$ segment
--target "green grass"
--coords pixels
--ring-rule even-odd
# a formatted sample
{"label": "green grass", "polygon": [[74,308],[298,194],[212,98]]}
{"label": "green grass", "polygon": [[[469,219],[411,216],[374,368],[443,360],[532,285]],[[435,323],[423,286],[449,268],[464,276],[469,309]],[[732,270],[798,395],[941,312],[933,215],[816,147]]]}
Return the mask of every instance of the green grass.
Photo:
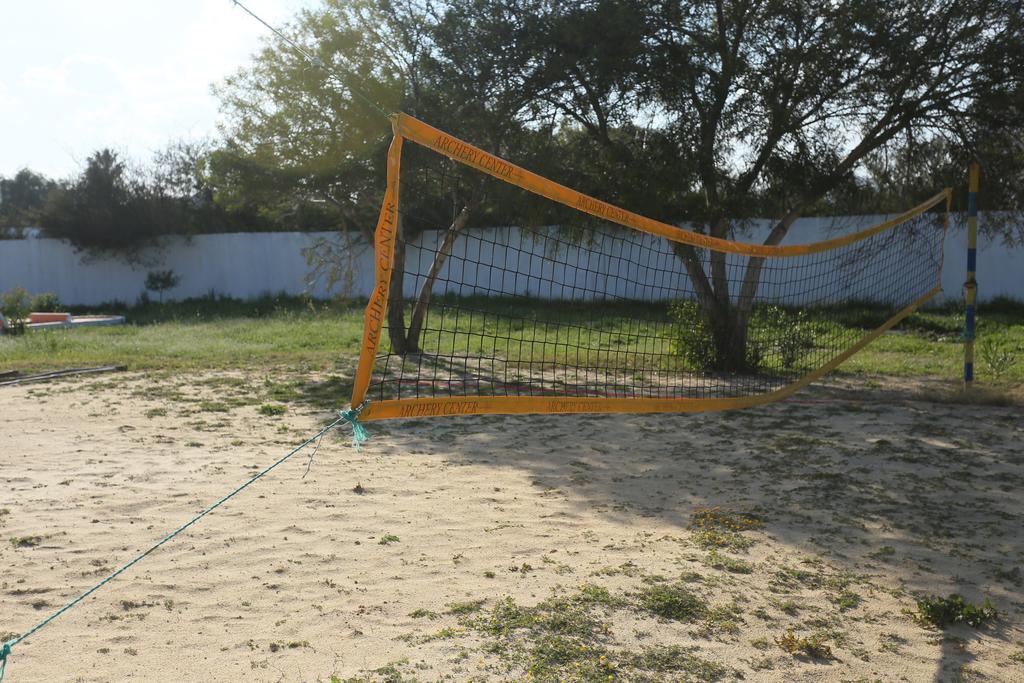
{"label": "green grass", "polygon": [[295,298],[267,298],[246,303],[228,299],[200,299],[171,304],[150,304],[129,308],[113,306],[77,310],[76,313],[113,313],[126,315],[129,324],[116,327],[100,327],[65,330],[32,331],[20,336],[0,335],[0,369],[30,371],[66,367],[124,364],[133,369],[251,368],[265,366],[332,368],[350,365],[362,336],[362,307],[307,303]]}
{"label": "green grass", "polygon": [[[40,331],[0,338],[0,369],[28,371],[77,366],[125,364],[131,369],[164,369],[285,367],[305,370],[352,368],[362,336],[363,304],[338,305],[286,297],[268,297],[251,302],[209,297],[176,303],[78,309],[73,312],[126,314],[129,324],[119,327]],[[679,370],[685,367],[683,360],[669,353],[668,330],[670,326],[666,305],[622,302],[565,305],[561,303],[519,298],[435,298],[427,327],[435,327],[443,310],[445,333],[427,332],[423,340],[426,350],[444,355],[455,350],[522,361],[577,362],[641,369]],[[962,370],[962,306],[949,306],[915,314],[841,366],[839,372],[911,376],[959,377]],[[999,350],[1003,365],[1000,383],[1009,384],[1024,382],[1024,304],[1002,301],[979,307],[978,339]],[[880,324],[891,311],[860,303],[836,308],[807,310],[819,346],[797,370],[818,364],[826,355],[824,347],[845,346]],[[987,381],[994,376],[979,353],[975,370],[980,380]],[[474,310],[474,314],[450,315],[453,306]],[[660,368],[651,368],[651,353],[656,353]],[[534,344],[520,344],[521,339],[534,340]]]}
{"label": "green grass", "polygon": [[663,585],[659,584],[648,587],[640,594],[638,604],[644,610],[663,619],[675,621],[693,621],[705,615],[708,609],[705,601],[684,585],[680,584]]}

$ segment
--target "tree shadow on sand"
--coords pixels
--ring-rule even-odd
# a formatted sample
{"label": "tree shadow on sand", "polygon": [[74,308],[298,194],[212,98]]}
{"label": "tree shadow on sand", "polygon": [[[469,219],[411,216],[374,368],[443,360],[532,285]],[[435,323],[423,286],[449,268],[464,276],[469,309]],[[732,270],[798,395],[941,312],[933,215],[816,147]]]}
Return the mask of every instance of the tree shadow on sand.
{"label": "tree shadow on sand", "polygon": [[[375,423],[370,428],[389,435],[396,442],[395,457],[408,450],[440,452],[452,463],[523,470],[541,490],[562,492],[566,504],[616,518],[633,525],[670,525],[686,538],[696,509],[714,506],[755,511],[766,523],[760,533],[779,552],[761,569],[772,572],[771,584],[796,593],[816,587],[801,583],[800,558],[816,556],[837,575],[857,577],[852,584],[865,592],[884,591],[912,612],[916,596],[961,594],[974,603],[990,597],[1002,614],[997,624],[978,630],[962,626],[922,632],[935,653],[935,681],[969,678],[978,648],[1008,650],[1020,639],[1024,581],[1018,568],[1024,558],[1024,537],[1019,527],[1024,501],[1018,494],[1024,483],[1024,428],[1018,408],[973,406],[923,402],[901,392],[854,392],[834,389],[803,392],[793,401],[746,411],[689,415],[579,415],[489,416]],[[878,647],[899,653],[899,638]],[[910,623],[910,613],[896,617]]]}

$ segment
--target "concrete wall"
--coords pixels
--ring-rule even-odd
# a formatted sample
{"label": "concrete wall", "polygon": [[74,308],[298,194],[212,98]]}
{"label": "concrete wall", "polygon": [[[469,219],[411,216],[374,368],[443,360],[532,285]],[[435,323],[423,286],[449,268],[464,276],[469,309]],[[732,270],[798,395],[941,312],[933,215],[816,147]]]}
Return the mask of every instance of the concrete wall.
{"label": "concrete wall", "polygon": [[[168,299],[181,299],[213,293],[246,299],[269,293],[328,295],[323,283],[309,283],[309,269],[301,251],[323,238],[342,244],[335,233],[237,233],[196,236],[190,240],[170,238],[161,251],[148,254],[148,265],[134,267],[115,259],[87,259],[64,242],[47,239],[0,240],[0,292],[19,285],[33,293],[54,291],[65,304],[95,305],[111,301],[134,302],[143,291],[147,271],[171,269],[181,277],[180,285],[166,294]],[[517,293],[554,298],[576,298],[600,291],[616,297],[640,299],[674,298],[690,288],[677,262],[665,254],[664,241],[627,230],[601,244],[579,246],[556,242],[557,232],[526,233],[515,228],[469,230],[459,238],[434,291],[467,294]],[[1000,295],[1024,301],[1024,248],[980,241],[978,260],[979,298],[983,302]],[[783,243],[794,244],[818,241],[877,223],[882,216],[835,217],[798,220]],[[900,265],[865,262],[850,269],[850,275],[839,278],[817,268],[813,276],[833,288],[828,298],[872,295],[879,267],[900,269]],[[944,298],[959,299],[965,275],[966,237],[963,227],[953,228],[947,238],[942,281]],[[785,303],[802,303],[803,293],[818,284],[793,278],[797,270],[767,270],[762,280],[762,296]],[[361,238],[354,236],[344,250],[352,256],[352,296],[366,297],[374,282],[372,252]],[[426,273],[441,233],[427,232],[409,245],[408,272]],[[741,240],[756,241],[767,231],[767,221],[751,223]],[[407,294],[417,287],[416,277],[408,278]],[[495,264],[493,268],[479,267],[480,262]],[[730,267],[741,262],[730,259]]]}

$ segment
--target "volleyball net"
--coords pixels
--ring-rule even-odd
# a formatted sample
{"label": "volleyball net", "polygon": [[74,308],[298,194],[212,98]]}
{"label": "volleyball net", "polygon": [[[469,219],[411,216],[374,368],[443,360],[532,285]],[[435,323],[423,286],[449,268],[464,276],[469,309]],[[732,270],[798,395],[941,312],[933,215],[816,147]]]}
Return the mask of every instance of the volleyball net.
{"label": "volleyball net", "polygon": [[826,374],[938,294],[951,193],[948,189],[902,214],[824,241],[777,246],[720,239],[641,216],[541,177],[404,114],[396,114],[387,164],[387,188],[375,234],[375,285],[366,309],[364,334],[352,398],[362,420],[484,413],[689,412],[742,408],[780,400]]}

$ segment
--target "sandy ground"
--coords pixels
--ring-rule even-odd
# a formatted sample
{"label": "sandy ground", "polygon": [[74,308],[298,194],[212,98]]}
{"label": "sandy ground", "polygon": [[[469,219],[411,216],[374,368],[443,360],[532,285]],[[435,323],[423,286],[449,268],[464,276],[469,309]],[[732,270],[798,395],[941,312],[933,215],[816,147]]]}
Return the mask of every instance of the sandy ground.
{"label": "sandy ground", "polygon": [[[340,431],[325,441],[304,478],[308,457],[300,454],[14,649],[5,681],[146,681],[517,680],[546,656],[514,623],[502,632],[500,606],[570,605],[581,586],[606,589],[589,641],[602,652],[599,668],[614,680],[915,681],[979,680],[1024,681],[1024,417],[1020,408],[971,407],[913,401],[875,389],[863,398],[819,389],[788,403],[739,413],[690,416],[547,416],[451,418],[369,424],[373,440],[357,453]],[[292,402],[284,415],[260,414],[271,378],[226,373],[190,377],[117,375],[0,389],[0,637],[22,632],[319,428],[330,414],[310,403]],[[910,618],[918,596],[953,592],[975,602],[990,597],[1001,617],[985,628],[928,629]],[[706,605],[697,617],[662,619],[643,609],[645,590],[683,584]],[[717,549],[698,533],[702,509],[719,506],[719,513],[747,512],[755,523],[728,536],[732,544]],[[818,637],[833,655],[816,658],[788,654],[775,642],[787,633]],[[631,669],[630,655],[674,647],[689,657]]]}

